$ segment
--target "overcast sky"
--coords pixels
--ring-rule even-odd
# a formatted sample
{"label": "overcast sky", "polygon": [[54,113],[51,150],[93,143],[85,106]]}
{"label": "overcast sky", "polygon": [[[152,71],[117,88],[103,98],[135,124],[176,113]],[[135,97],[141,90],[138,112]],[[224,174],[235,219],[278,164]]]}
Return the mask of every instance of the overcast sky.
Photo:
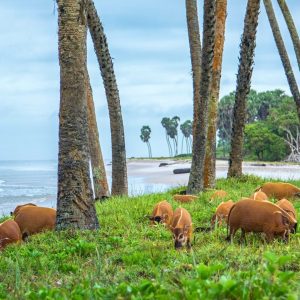
{"label": "overcast sky", "polygon": [[[139,139],[140,129],[143,125],[149,125],[152,129],[151,143],[153,156],[167,155],[167,146],[160,120],[166,116],[170,117],[177,115],[184,121],[192,118],[192,79],[186,25],[184,0],[96,0],[95,3],[104,25],[114,63],[121,99],[126,138],[127,156],[147,156],[147,147]],[[27,159],[56,159],[58,148],[59,72],[57,42],[57,14],[52,0],[15,0],[0,2],[0,34],[1,38],[0,57],[1,68],[0,83],[0,160]],[[283,68],[273,39],[263,5],[260,14],[252,87],[258,91],[279,88],[290,94]],[[238,67],[239,43],[243,28],[246,0],[228,0],[228,10],[221,90],[221,97],[235,89],[236,75]],[[90,37],[88,43],[88,65],[93,88],[102,150],[106,159],[110,159],[110,136],[107,106],[102,81]],[[300,78],[291,41],[277,2],[273,1],[298,83]],[[300,6],[298,0],[287,0],[298,29],[300,27]],[[199,3],[200,23],[202,28],[202,0]]]}

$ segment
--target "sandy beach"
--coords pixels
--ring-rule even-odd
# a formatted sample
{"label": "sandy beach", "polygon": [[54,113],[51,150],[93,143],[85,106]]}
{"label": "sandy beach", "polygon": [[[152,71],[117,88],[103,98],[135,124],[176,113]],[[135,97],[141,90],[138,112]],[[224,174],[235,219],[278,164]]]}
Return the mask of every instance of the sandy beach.
{"label": "sandy beach", "polygon": [[[191,164],[190,160],[154,159],[130,159],[127,164],[129,181],[131,177],[139,180],[135,181],[136,184],[157,185],[172,187],[186,185],[188,182],[189,174],[173,174],[173,169],[184,168],[190,168]],[[243,170],[244,174],[251,174],[265,178],[269,178],[287,180],[296,180],[300,179],[300,165],[292,164],[278,163],[274,164],[270,163],[252,162],[243,162]],[[228,162],[223,160],[217,160],[216,167],[217,178],[223,178],[227,176]],[[107,165],[107,173],[110,178],[111,175],[111,166]],[[158,166],[162,163],[167,163],[168,165],[160,167]]]}

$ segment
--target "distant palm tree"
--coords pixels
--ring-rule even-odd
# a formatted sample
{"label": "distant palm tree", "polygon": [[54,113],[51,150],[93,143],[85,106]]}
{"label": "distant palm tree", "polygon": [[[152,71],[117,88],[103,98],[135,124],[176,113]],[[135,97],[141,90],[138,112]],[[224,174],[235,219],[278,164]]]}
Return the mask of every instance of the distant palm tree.
{"label": "distant palm tree", "polygon": [[[192,162],[187,191],[190,193],[198,193],[203,190],[204,179],[203,175],[205,155],[205,151],[207,135],[208,106],[210,95],[210,89],[212,77],[212,65],[214,52],[215,30],[216,14],[215,16],[216,4],[216,0],[204,0],[203,44],[201,64],[200,96],[198,100],[194,98],[193,143],[193,149]],[[193,51],[191,50],[191,55],[193,55]],[[192,48],[191,44],[189,48]]]}
{"label": "distant palm tree", "polygon": [[88,127],[89,139],[90,155],[92,171],[94,187],[95,199],[100,199],[109,197],[110,194],[107,180],[105,167],[101,149],[100,144],[96,116],[94,103],[92,90],[88,73],[86,69],[87,85],[87,97],[88,119]]}
{"label": "distant palm tree", "polygon": [[243,161],[242,153],[244,134],[244,130],[246,119],[246,100],[250,90],[254,59],[254,52],[256,45],[256,35],[260,5],[260,0],[248,0],[248,1],[244,23],[244,30],[240,46],[240,51],[239,66],[237,78],[237,84],[235,96],[235,102],[233,114],[233,123],[231,141],[231,148],[229,162],[228,177],[238,177],[242,175],[242,159]]}
{"label": "distant palm tree", "polygon": [[288,6],[285,0],[278,0],[278,3],[280,7],[284,17],[289,31],[292,39],[295,52],[298,64],[298,68],[300,69],[300,42],[299,35],[298,35],[296,27],[291,14],[289,10]]}
{"label": "distant palm tree", "polygon": [[181,119],[177,116],[174,116],[170,121],[170,125],[168,134],[173,141],[174,153],[175,156],[178,155],[178,130],[177,130],[180,120]]}
{"label": "distant palm tree", "polygon": [[294,75],[292,67],[282,38],[277,20],[270,0],[264,0],[264,2],[269,21],[273,34],[277,47],[285,72],[291,92],[293,96],[297,109],[298,116],[300,121],[300,94],[296,79]]}
{"label": "distant palm tree", "polygon": [[220,83],[222,67],[222,61],[225,37],[225,25],[227,13],[227,0],[217,0],[216,9],[216,31],[214,45],[214,54],[212,74],[212,78],[211,93],[209,107],[208,127],[207,140],[205,160],[204,173],[204,188],[211,188],[215,186],[216,168],[216,143],[217,121],[218,104],[219,98]]}
{"label": "distant palm tree", "polygon": [[191,153],[191,149],[192,143],[191,139],[192,133],[192,121],[190,120],[188,120],[181,124],[180,127],[181,130],[183,135],[182,142],[182,147],[181,151],[183,152],[183,142],[185,138],[186,146],[186,152],[187,154]]}
{"label": "distant palm tree", "polygon": [[169,153],[170,158],[172,155],[173,157],[172,149],[169,138],[169,135],[171,123],[171,119],[166,117],[164,117],[161,122],[162,125],[165,129],[166,139],[168,147]]}
{"label": "distant palm tree", "polygon": [[124,130],[119,93],[114,70],[113,64],[104,30],[93,2],[92,0],[85,0],[86,4],[88,26],[91,34],[102,77],[105,89],[108,105],[111,130],[112,154],[112,195],[128,195],[128,190],[126,156],[125,141]]}
{"label": "distant palm tree", "polygon": [[94,204],[92,189],[89,170],[89,152],[88,129],[87,101],[86,84],[86,22],[84,14],[81,13],[84,6],[84,0],[75,1],[71,0],[58,0],[58,21],[59,51],[60,77],[60,101],[59,124],[59,142],[58,175],[57,210],[56,227],[57,230],[74,229],[97,229],[99,225]]}
{"label": "distant palm tree", "polygon": [[151,128],[149,126],[145,125],[146,126],[143,126],[141,130],[141,134],[140,137],[142,141],[146,143],[148,148],[148,153],[150,159],[152,157],[152,153],[151,146],[149,141],[151,137],[150,135],[151,133]]}

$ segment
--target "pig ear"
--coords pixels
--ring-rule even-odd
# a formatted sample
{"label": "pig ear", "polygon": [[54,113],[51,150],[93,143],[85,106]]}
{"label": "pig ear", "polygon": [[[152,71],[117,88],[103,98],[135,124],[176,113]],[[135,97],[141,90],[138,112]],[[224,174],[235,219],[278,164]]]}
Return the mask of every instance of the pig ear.
{"label": "pig ear", "polygon": [[282,216],[282,221],[284,225],[290,225],[290,223],[288,217],[287,217],[283,215]]}

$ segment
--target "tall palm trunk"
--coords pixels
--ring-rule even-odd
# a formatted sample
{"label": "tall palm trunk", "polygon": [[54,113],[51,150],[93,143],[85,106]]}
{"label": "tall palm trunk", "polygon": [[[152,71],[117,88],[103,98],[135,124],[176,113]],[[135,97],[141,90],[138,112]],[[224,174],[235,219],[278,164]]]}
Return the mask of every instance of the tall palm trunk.
{"label": "tall palm trunk", "polygon": [[[193,69],[194,83],[199,80],[200,80],[200,98],[199,94],[194,100],[193,147],[192,162],[187,191],[190,193],[198,193],[203,190],[204,177],[203,176],[206,145],[207,133],[208,105],[210,94],[210,90],[212,75],[212,66],[214,51],[215,30],[216,14],[215,16],[216,6],[216,0],[204,0],[203,40],[202,59],[200,59],[200,49],[199,30],[198,21],[193,19],[197,16],[196,5],[196,0],[194,0],[193,11],[190,12],[187,5],[187,17],[189,28],[190,45]],[[201,62],[201,73],[200,77],[195,78],[195,73],[199,71],[199,62]],[[193,23],[193,27],[189,25]],[[191,17],[193,21],[191,23]]]}
{"label": "tall palm trunk", "polygon": [[247,97],[250,91],[254,59],[254,53],[256,45],[256,35],[260,5],[260,0],[248,0],[244,24],[244,30],[240,47],[239,68],[237,78],[237,84],[235,96],[235,102],[233,114],[233,121],[231,141],[231,148],[229,162],[228,177],[238,177],[242,175],[242,162],[243,158],[242,156],[243,148],[244,130],[246,118],[246,103]]}
{"label": "tall palm trunk", "polygon": [[59,146],[58,169],[58,184],[57,207],[56,230],[69,229],[95,229],[99,227],[95,209],[89,171],[89,154],[87,109],[86,84],[86,21],[84,17],[84,1],[64,0],[58,0],[59,50],[60,76],[60,102],[59,125]]}
{"label": "tall palm trunk", "polygon": [[214,53],[212,73],[212,81],[209,108],[208,128],[205,160],[204,173],[204,188],[211,188],[215,186],[216,168],[216,142],[217,120],[217,111],[219,96],[220,85],[222,66],[222,61],[225,37],[225,26],[227,11],[227,0],[217,0],[216,9],[216,31],[214,45]]}
{"label": "tall palm trunk", "polygon": [[105,89],[108,105],[111,130],[112,154],[112,195],[127,195],[128,191],[127,172],[125,143],[124,130],[121,109],[119,93],[118,89],[112,61],[110,54],[106,37],[100,20],[93,2],[92,0],[86,0],[88,26],[90,31],[101,72]]}
{"label": "tall palm trunk", "polygon": [[87,77],[87,97],[88,119],[88,129],[89,139],[90,155],[92,170],[95,198],[96,200],[104,198],[109,197],[109,190],[103,158],[99,140],[99,136],[96,117],[95,109],[94,105],[92,89],[90,83],[88,71],[86,75]]}
{"label": "tall palm trunk", "polygon": [[269,21],[273,34],[277,47],[285,72],[292,95],[296,104],[298,116],[298,117],[300,121],[300,93],[298,87],[292,68],[282,37],[280,31],[272,5],[271,1],[269,0],[264,0],[264,2]]}
{"label": "tall palm trunk", "polygon": [[296,56],[298,64],[298,68],[300,69],[300,42],[299,35],[298,35],[296,27],[291,14],[289,10],[288,6],[285,0],[278,0],[278,3],[280,7],[284,17],[290,33],[292,40]]}

